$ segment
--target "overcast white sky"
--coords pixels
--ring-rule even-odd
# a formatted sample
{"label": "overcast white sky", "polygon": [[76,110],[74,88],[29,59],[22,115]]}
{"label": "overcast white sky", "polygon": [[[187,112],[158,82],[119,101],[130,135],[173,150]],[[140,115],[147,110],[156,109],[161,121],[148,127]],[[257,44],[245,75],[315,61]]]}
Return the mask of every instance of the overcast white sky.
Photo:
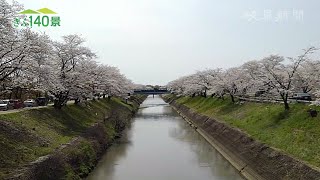
{"label": "overcast white sky", "polygon": [[28,9],[36,10],[44,7],[49,8],[57,12],[61,18],[61,27],[48,29],[42,28],[37,30],[45,31],[54,39],[59,39],[60,36],[70,34],[80,34],[88,41],[88,45],[98,54],[100,62],[118,67],[125,75],[136,83],[147,84],[164,84],[181,76],[203,69],[220,67],[225,68],[239,65],[246,61],[263,57],[271,53],[287,56],[293,56],[299,54],[302,49],[312,45],[319,46],[320,39],[320,26],[319,22],[320,16],[320,1],[316,0],[303,1],[299,0],[270,0],[266,1],[248,0],[237,1],[200,0],[74,0],[17,0]]}

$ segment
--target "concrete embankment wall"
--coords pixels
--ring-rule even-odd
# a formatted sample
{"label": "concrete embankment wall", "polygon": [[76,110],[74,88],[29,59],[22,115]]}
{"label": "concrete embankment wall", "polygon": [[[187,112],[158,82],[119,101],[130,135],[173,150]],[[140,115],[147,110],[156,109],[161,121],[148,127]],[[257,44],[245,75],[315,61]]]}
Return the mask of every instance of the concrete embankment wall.
{"label": "concrete embankment wall", "polygon": [[241,174],[248,179],[260,180],[259,179],[276,180],[289,179],[287,180],[300,179],[311,180],[320,179],[320,172],[305,164],[283,153],[255,140],[243,132],[224,123],[214,119],[197,113],[185,106],[177,103],[174,99],[168,99],[164,98],[165,101],[170,103],[173,108],[176,109],[183,118],[195,127],[195,129],[225,157],[239,172]]}
{"label": "concrete embankment wall", "polygon": [[146,97],[137,98],[133,97],[130,100],[132,108],[131,109],[119,104],[112,107],[110,114],[103,119],[100,120],[84,131],[82,135],[76,137],[70,142],[61,146],[52,153],[46,156],[41,157],[37,160],[29,164],[23,168],[17,171],[13,177],[7,178],[13,180],[47,180],[70,179],[80,179],[87,176],[95,166],[108,147],[111,146],[115,138],[119,137],[123,129],[127,126],[137,110],[139,105],[143,102]]}

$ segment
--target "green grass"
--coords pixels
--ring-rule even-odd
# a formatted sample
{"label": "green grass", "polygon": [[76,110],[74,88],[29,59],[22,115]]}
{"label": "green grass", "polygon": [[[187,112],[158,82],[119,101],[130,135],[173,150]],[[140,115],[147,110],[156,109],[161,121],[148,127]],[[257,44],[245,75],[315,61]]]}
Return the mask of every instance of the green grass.
{"label": "green grass", "polygon": [[[5,175],[10,173],[15,169],[37,159],[38,157],[46,155],[52,152],[62,144],[68,143],[73,138],[81,134],[91,125],[98,121],[102,121],[105,116],[110,113],[111,109],[115,106],[121,106],[133,110],[134,106],[125,104],[119,98],[112,98],[111,100],[103,99],[89,102],[85,105],[69,105],[60,110],[55,109],[51,107],[40,109],[27,110],[25,111],[15,113],[0,115],[0,178]],[[114,134],[114,130],[107,125],[108,133]]]}
{"label": "green grass", "polygon": [[[247,102],[243,104],[233,104],[230,99],[226,99],[195,97],[181,97],[177,99],[178,103],[183,104],[193,109],[198,112],[225,122],[242,130],[254,138],[260,141],[278,149],[290,155],[317,167],[320,167],[320,116],[313,118],[306,112],[309,110],[310,106],[302,104],[290,104],[290,110],[285,112],[282,104],[267,104]],[[311,106],[319,112],[320,107]]]}

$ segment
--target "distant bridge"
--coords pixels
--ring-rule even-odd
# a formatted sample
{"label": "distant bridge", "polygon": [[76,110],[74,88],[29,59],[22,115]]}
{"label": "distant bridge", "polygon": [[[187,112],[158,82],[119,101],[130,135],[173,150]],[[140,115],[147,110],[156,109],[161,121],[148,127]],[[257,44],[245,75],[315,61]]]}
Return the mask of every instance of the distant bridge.
{"label": "distant bridge", "polygon": [[151,95],[166,94],[171,93],[167,90],[134,90],[134,94],[142,94]]}

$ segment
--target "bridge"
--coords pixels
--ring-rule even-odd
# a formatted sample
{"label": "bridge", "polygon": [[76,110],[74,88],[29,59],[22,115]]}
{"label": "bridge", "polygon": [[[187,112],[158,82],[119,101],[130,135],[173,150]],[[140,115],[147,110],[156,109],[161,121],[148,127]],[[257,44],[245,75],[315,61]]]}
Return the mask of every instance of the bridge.
{"label": "bridge", "polygon": [[171,93],[166,89],[161,89],[159,90],[156,89],[152,90],[134,90],[134,94],[140,94],[151,95],[166,94]]}

